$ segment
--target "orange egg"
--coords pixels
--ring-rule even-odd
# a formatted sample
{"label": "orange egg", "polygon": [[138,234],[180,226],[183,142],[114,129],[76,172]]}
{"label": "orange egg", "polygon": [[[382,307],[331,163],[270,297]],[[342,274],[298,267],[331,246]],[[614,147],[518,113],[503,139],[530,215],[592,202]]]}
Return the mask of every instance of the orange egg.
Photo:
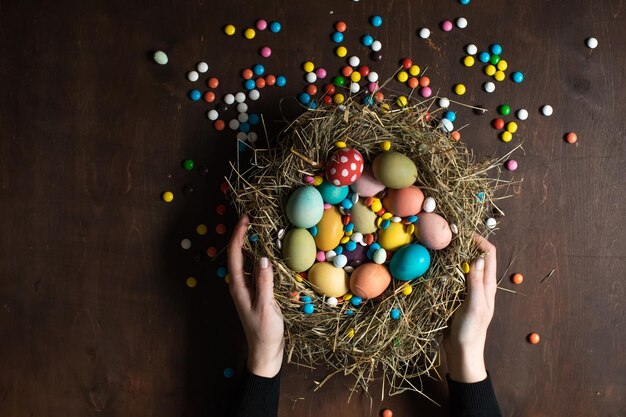
{"label": "orange egg", "polygon": [[369,299],[374,298],[382,294],[387,288],[391,282],[391,275],[386,266],[374,263],[368,262],[357,267],[352,273],[350,279],[350,289],[353,294],[364,299]]}
{"label": "orange egg", "polygon": [[433,250],[439,250],[448,246],[452,239],[452,232],[447,221],[438,214],[434,213],[423,212],[419,214],[414,233],[417,239],[426,247]]}
{"label": "orange egg", "polygon": [[394,214],[395,216],[404,217],[415,215],[421,211],[422,206],[424,199],[424,194],[416,185],[399,189],[389,189],[382,202],[386,210]]}

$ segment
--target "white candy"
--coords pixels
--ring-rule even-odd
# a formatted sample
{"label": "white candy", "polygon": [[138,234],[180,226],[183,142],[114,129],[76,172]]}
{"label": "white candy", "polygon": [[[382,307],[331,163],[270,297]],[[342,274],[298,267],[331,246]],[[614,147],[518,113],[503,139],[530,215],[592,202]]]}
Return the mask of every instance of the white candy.
{"label": "white candy", "polygon": [[236,136],[236,139],[239,141],[245,141],[247,138],[247,134],[243,132],[238,132]]}
{"label": "white candy", "polygon": [[548,105],[544,105],[543,107],[542,105],[541,111],[544,116],[550,116],[553,114],[553,110],[552,106]]}
{"label": "white candy", "polygon": [[586,42],[587,47],[591,49],[595,49],[598,45],[598,41],[596,38],[592,37],[591,37],[587,39]]}
{"label": "white candy", "polygon": [[345,266],[344,269],[347,273],[352,273],[354,269],[354,267],[350,266]]}
{"label": "white candy", "polygon": [[[239,92],[235,94],[235,101],[238,103],[242,103],[246,100],[246,96],[245,93],[241,92]],[[254,91],[253,89],[252,91]]]}
{"label": "white candy", "polygon": [[357,193],[353,193],[351,197],[351,201],[353,205],[357,204],[357,203],[359,200],[359,195]]}
{"label": "white candy", "polygon": [[247,113],[240,113],[237,118],[240,123],[244,123],[248,121],[249,117]]}
{"label": "white candy", "polygon": [[191,246],[192,245],[190,240],[188,239],[185,239],[181,240],[181,247],[186,250],[187,248],[188,250]]}
{"label": "white candy", "polygon": [[235,98],[233,94],[226,94],[223,99],[226,105],[231,105],[235,102]]}
{"label": "white candy", "polygon": [[385,249],[383,248],[379,248],[374,252],[373,257],[373,261],[378,264],[382,264],[386,261],[387,257],[387,254]]}
{"label": "white candy", "polygon": [[351,240],[357,243],[359,243],[363,241],[363,237],[362,233],[358,232],[356,232],[351,236]]}
{"label": "white candy", "polygon": [[229,125],[230,129],[235,130],[239,129],[240,123],[237,119],[232,119],[231,121],[230,119]]}
{"label": "white candy", "polygon": [[340,255],[336,255],[333,261],[334,266],[338,268],[343,268],[347,265],[347,261],[348,261],[346,256],[342,254],[338,254]]}
{"label": "white candy", "polygon": [[187,75],[188,80],[192,82],[194,82],[198,80],[199,79],[199,75],[198,72],[191,70]]}
{"label": "white candy", "polygon": [[478,49],[476,45],[474,44],[470,44],[466,46],[466,51],[468,55],[475,55],[478,51]]}
{"label": "white candy", "polygon": [[337,255],[335,251],[334,250],[330,250],[326,252],[325,255],[327,261],[332,262]]}
{"label": "white candy", "polygon": [[377,72],[373,71],[369,73],[367,78],[369,82],[377,82],[379,78],[379,76]]}
{"label": "white candy", "polygon": [[248,105],[245,103],[239,103],[237,106],[237,111],[240,113],[246,113],[248,109]]}
{"label": "white candy", "polygon": [[461,17],[457,19],[456,22],[457,27],[463,29],[467,27],[468,23],[467,19],[463,17]]}
{"label": "white candy", "polygon": [[326,301],[327,305],[331,307],[335,307],[338,305],[338,301],[337,298],[333,297],[330,297],[326,299]]}
{"label": "white candy", "polygon": [[425,39],[429,38],[431,32],[430,31],[428,28],[422,28],[419,30],[419,34],[420,38]]}
{"label": "white candy", "polygon": [[495,228],[497,224],[497,222],[495,218],[488,218],[486,221],[486,226],[491,229]]}
{"label": "white candy", "polygon": [[529,115],[527,110],[525,109],[519,109],[516,113],[518,119],[520,120],[524,120],[528,119]]}
{"label": "white candy", "polygon": [[213,121],[218,119],[219,115],[219,113],[215,110],[211,110],[207,112],[207,115],[208,119]]}
{"label": "white candy", "polygon": [[317,76],[315,72],[310,72],[305,75],[305,78],[308,83],[312,83],[316,82],[317,78]]}
{"label": "white candy", "polygon": [[254,101],[258,100],[260,97],[260,93],[258,90],[254,89],[248,93],[249,98]]}
{"label": "white candy", "polygon": [[496,87],[494,83],[490,81],[483,84],[483,88],[487,93],[491,93],[494,92]]}
{"label": "white candy", "polygon": [[458,234],[458,226],[456,224],[452,223],[451,225],[450,223],[450,228],[451,230],[454,234]]}
{"label": "white candy", "polygon": [[[344,111],[346,110],[346,106],[342,104],[338,106],[338,108],[340,111]],[[342,208],[340,206],[340,212]],[[345,214],[344,212],[343,214]]]}
{"label": "white candy", "polygon": [[282,242],[281,240],[277,240],[277,243],[276,241],[278,249],[282,249]]}
{"label": "white candy", "polygon": [[208,64],[205,62],[199,62],[197,65],[197,71],[200,73],[206,73],[208,70]]}
{"label": "white candy", "polygon": [[360,59],[356,56],[351,56],[348,61],[349,65],[352,67],[358,67],[360,63]]}
{"label": "white candy", "polygon": [[441,121],[441,127],[443,131],[448,133],[453,131],[454,128],[453,124],[449,119],[443,118]]}
{"label": "white candy", "polygon": [[247,139],[250,143],[254,143],[258,140],[258,136],[256,132],[249,132],[247,135]]}
{"label": "white candy", "polygon": [[284,237],[285,233],[285,229],[280,229],[277,234],[278,238],[278,239],[282,239]]}
{"label": "white candy", "polygon": [[161,65],[166,65],[168,62],[168,57],[166,53],[162,51],[157,51],[156,53],[155,51],[153,58],[155,62]]}
{"label": "white candy", "polygon": [[350,85],[350,91],[353,93],[358,93],[360,89],[360,85],[358,83],[352,82]]}
{"label": "white candy", "polygon": [[398,216],[395,216],[391,218],[391,221],[395,223],[398,223],[402,221],[402,218]]}
{"label": "white candy", "polygon": [[434,198],[432,197],[428,197],[424,200],[423,205],[423,210],[426,212],[430,213],[434,211],[436,207],[436,202]]}
{"label": "white candy", "polygon": [[450,104],[450,103],[449,99],[445,98],[440,98],[438,102],[439,107],[444,108],[448,108]]}
{"label": "white candy", "polygon": [[379,41],[377,40],[372,43],[371,48],[374,52],[377,52],[381,50],[382,48],[382,43]]}

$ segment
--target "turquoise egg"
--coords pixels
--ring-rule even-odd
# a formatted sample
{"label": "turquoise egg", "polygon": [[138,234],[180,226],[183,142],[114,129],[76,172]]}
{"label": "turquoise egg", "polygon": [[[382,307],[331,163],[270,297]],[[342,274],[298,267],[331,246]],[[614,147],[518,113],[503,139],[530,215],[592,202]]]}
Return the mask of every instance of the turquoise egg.
{"label": "turquoise egg", "polygon": [[324,210],[324,204],[321,193],[313,186],[304,186],[295,190],[290,197],[286,206],[286,214],[291,223],[298,228],[308,229],[316,225],[322,218]]}
{"label": "turquoise egg", "polygon": [[390,271],[393,277],[402,281],[409,281],[420,277],[428,270],[430,263],[430,255],[427,249],[423,246],[419,244],[410,244],[402,247],[395,252],[392,257],[389,266]]}
{"label": "turquoise egg", "polygon": [[324,203],[335,205],[339,203],[346,198],[349,192],[349,186],[342,186],[338,187],[324,180],[316,189],[321,193]]}

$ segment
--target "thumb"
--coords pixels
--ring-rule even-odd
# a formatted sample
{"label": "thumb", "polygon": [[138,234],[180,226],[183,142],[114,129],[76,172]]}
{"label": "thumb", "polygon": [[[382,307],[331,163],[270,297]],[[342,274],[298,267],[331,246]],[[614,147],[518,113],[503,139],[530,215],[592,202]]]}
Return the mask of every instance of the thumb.
{"label": "thumb", "polygon": [[473,262],[469,273],[467,277],[468,296],[466,300],[470,305],[474,305],[477,303],[481,303],[484,298],[484,286],[483,282],[484,270],[484,260],[481,256]]}
{"label": "thumb", "polygon": [[256,304],[270,304],[274,297],[273,290],[274,283],[273,278],[273,269],[268,257],[261,257],[257,262],[255,270]]}

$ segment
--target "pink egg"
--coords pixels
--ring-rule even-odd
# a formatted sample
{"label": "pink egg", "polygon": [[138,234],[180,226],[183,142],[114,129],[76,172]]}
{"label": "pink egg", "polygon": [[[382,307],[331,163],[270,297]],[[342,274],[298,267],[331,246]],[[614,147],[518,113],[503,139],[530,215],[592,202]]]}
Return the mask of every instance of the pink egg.
{"label": "pink egg", "polygon": [[417,214],[421,211],[424,200],[424,194],[418,187],[414,186],[400,189],[389,189],[382,201],[382,203],[386,210],[399,217],[406,217]]}
{"label": "pink egg", "polygon": [[326,163],[326,177],[330,183],[336,186],[343,186],[353,184],[361,175],[364,168],[364,160],[360,152],[352,148],[341,148],[330,156]]}
{"label": "pink egg", "polygon": [[372,170],[372,165],[366,164],[363,171],[362,175],[351,185],[351,189],[360,196],[364,197],[368,197],[373,196],[384,190],[385,186],[374,177]]}
{"label": "pink egg", "polygon": [[446,220],[442,217],[435,213],[430,213],[424,212],[419,214],[414,234],[419,241],[426,247],[433,250],[439,250],[443,249],[449,245],[452,239],[452,232]]}

